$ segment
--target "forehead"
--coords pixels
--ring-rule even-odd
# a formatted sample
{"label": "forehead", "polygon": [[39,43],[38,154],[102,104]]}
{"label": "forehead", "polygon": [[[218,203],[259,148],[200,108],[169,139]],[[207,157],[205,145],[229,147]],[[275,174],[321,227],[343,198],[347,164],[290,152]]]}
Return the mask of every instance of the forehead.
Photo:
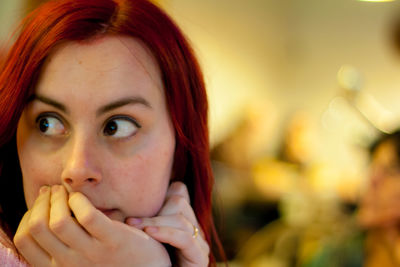
{"label": "forehead", "polygon": [[[158,88],[162,88],[160,73],[157,62],[149,50],[140,40],[125,36],[117,36],[105,35],[82,42],[77,42],[73,41],[64,43],[56,47],[47,58],[41,70],[37,86],[35,90],[40,92],[52,90],[61,86],[59,81],[64,80],[63,86],[71,86],[71,89],[77,89],[81,86],[87,86],[88,81],[93,86],[110,86],[114,88],[119,86],[119,83],[140,85],[142,83],[149,83]],[[69,82],[73,82],[72,84],[68,85]]]}
{"label": "forehead", "polygon": [[[91,39],[83,41],[74,41],[66,42],[56,47],[48,57],[45,64],[54,61],[62,61],[73,58],[78,61],[84,62],[83,61],[92,63],[92,67],[97,70],[101,70],[105,62],[112,66],[112,62],[115,65],[123,63],[131,64],[138,63],[144,67],[157,66],[157,64],[151,52],[143,42],[138,39],[126,36],[118,35],[105,35],[103,36],[97,36]],[[104,63],[99,65],[96,63]]]}

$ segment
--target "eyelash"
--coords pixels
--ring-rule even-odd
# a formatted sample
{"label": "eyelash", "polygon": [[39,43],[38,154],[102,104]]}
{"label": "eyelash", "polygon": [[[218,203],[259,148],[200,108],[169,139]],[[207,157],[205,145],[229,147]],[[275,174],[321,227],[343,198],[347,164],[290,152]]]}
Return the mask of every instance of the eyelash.
{"label": "eyelash", "polygon": [[[114,120],[125,120],[130,122],[135,125],[139,130],[143,126],[139,123],[133,118],[129,116],[123,115],[114,115],[106,120],[103,125],[102,128],[103,133],[107,124]],[[65,119],[63,117],[56,113],[52,112],[44,112],[46,113],[42,113],[38,116],[37,117],[35,121],[36,128],[39,128],[38,124],[40,120],[44,118],[51,117],[56,119],[60,121],[64,126],[64,127],[69,128],[68,126],[69,126]],[[47,136],[43,133],[40,133],[44,136]]]}
{"label": "eyelash", "polygon": [[[36,118],[35,123],[36,127],[38,127],[38,124],[40,120],[44,118],[51,117],[56,119],[60,121],[64,126],[65,127],[69,126],[68,125],[64,119],[63,117],[56,113],[52,112],[44,112],[46,113],[42,113]],[[42,133],[42,135],[46,135],[44,134]]]}
{"label": "eyelash", "polygon": [[[102,128],[103,135],[107,137],[112,138],[119,141],[126,140],[136,135],[138,130],[142,127],[136,120],[129,116],[123,115],[115,115],[106,120]],[[121,137],[115,137],[114,134],[108,134],[106,131],[108,130],[107,127],[110,122],[115,121],[119,121],[117,120],[122,120],[133,124],[136,129],[137,130],[133,133],[129,135]],[[117,125],[117,130],[119,127],[117,123]]]}
{"label": "eyelash", "polygon": [[51,112],[46,112],[39,114],[36,119],[35,122],[36,123],[38,123],[40,119],[47,117],[52,117],[57,119],[64,123],[64,119],[59,115],[57,113]]}
{"label": "eyelash", "polygon": [[123,115],[115,115],[106,120],[102,128],[104,129],[104,128],[110,121],[115,120],[121,119],[124,120],[128,121],[132,123],[138,128],[142,128],[142,126],[136,120],[129,116]]}

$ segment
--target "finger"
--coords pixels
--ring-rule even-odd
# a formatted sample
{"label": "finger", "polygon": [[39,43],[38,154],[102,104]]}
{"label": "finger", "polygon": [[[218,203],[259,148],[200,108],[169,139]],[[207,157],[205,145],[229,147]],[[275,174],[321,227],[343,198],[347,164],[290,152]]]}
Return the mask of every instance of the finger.
{"label": "finger", "polygon": [[195,214],[190,204],[190,199],[189,195],[188,190],[185,184],[181,182],[173,182],[170,186],[167,192],[166,200],[158,215],[161,216],[165,216],[177,214],[181,214],[185,216],[191,223],[191,224],[200,229],[200,233],[204,238],[204,233],[199,225]]}
{"label": "finger", "polygon": [[31,211],[27,211],[23,217],[19,225],[13,240],[16,247],[21,255],[29,262],[34,266],[50,266],[51,262],[51,258],[47,252],[43,250],[33,238],[30,234],[29,229],[29,224],[28,224],[30,216]]}
{"label": "finger", "polygon": [[80,225],[93,237],[99,240],[106,241],[110,241],[114,240],[115,233],[112,226],[113,224],[110,218],[109,218],[100,211],[93,206],[86,196],[79,192],[75,192],[70,194],[68,203],[76,218]]}
{"label": "finger", "polygon": [[41,188],[40,193],[33,206],[29,219],[28,223],[29,231],[31,235],[41,247],[49,253],[53,257],[59,257],[66,254],[68,251],[68,247],[57,238],[52,232],[49,228],[50,197],[51,192],[50,187],[46,186]]}
{"label": "finger", "polygon": [[175,182],[171,183],[167,191],[166,199],[168,199],[172,196],[180,196],[184,198],[190,205],[190,199],[189,195],[188,190],[185,184],[181,182]]}
{"label": "finger", "polygon": [[127,224],[133,226],[140,229],[144,229],[145,227],[152,226],[162,226],[173,227],[181,230],[184,231],[190,232],[193,228],[192,223],[187,220],[183,215],[179,214],[175,215],[163,216],[159,216],[150,218],[128,218],[126,221]]}
{"label": "finger", "polygon": [[[198,228],[200,228],[199,224],[198,224],[196,216],[192,208],[185,198],[182,197],[177,195],[172,195],[166,202],[160,211],[158,215],[161,216],[167,216],[180,214],[187,218],[187,219],[190,223]],[[203,233],[201,230],[201,234],[203,235]]]}
{"label": "finger", "polygon": [[195,266],[208,266],[209,252],[209,246],[207,245],[206,249],[202,248],[198,239],[202,240],[199,236],[194,238],[191,233],[174,228],[161,226],[155,227],[156,226],[145,227],[145,232],[153,238],[158,241],[163,243],[167,243],[181,251],[182,256],[189,264],[193,264]]}
{"label": "finger", "polygon": [[[185,217],[181,214],[175,214],[177,215],[164,216],[160,216],[149,218],[128,218],[126,222],[129,225],[134,226],[140,229],[144,229],[147,227],[164,227],[175,228],[182,231],[186,232],[193,236],[195,235],[195,231],[199,231],[199,229],[195,226]],[[208,245],[206,241],[202,237],[198,237],[200,246],[204,250],[208,250]]]}
{"label": "finger", "polygon": [[68,205],[68,194],[66,190],[62,185],[56,185],[51,188],[51,204],[50,213],[49,226],[53,233],[63,242],[69,247],[75,249],[75,250],[86,251],[92,244],[93,239],[88,234],[77,222],[71,215],[71,211]]}
{"label": "finger", "polygon": [[184,197],[177,195],[171,195],[166,201],[164,205],[161,209],[159,213],[160,216],[165,216],[182,213],[183,214],[191,221],[196,221],[196,217],[192,208],[189,203]]}

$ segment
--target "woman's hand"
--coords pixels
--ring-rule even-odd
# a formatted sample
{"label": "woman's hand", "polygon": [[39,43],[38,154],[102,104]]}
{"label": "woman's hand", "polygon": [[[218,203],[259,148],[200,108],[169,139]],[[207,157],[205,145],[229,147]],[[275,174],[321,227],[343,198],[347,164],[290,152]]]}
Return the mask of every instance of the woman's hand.
{"label": "woman's hand", "polygon": [[[163,245],[150,237],[144,232],[117,221],[113,221],[100,211],[96,209],[84,195],[76,192],[69,195],[62,185],[41,188],[40,193],[33,206],[24,216],[13,239],[17,248],[27,261],[34,266],[157,266],[171,266],[169,255]],[[75,217],[71,216],[71,210]]]}
{"label": "woman's hand", "polygon": [[177,253],[178,265],[183,267],[190,266],[208,266],[210,249],[208,244],[205,240],[202,233],[193,210],[190,204],[190,200],[187,188],[182,182],[174,182],[169,187],[164,205],[156,217],[148,218],[128,218],[126,222],[131,225],[143,230],[143,231],[156,240],[169,244],[177,249]]}

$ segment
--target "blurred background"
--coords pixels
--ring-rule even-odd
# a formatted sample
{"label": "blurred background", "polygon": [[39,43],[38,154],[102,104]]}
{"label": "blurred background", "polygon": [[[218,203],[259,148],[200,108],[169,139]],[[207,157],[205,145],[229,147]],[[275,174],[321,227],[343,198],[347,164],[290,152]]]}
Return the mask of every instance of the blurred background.
{"label": "blurred background", "polygon": [[[384,133],[391,133],[400,126],[400,1],[311,0],[157,0],[159,4],[174,18],[191,40],[203,68],[208,89],[210,105],[211,155],[216,179],[215,214],[219,232],[231,266],[359,266],[357,262],[352,265],[318,265],[314,259],[321,249],[343,236],[343,240],[360,229],[355,219],[360,201],[368,188],[370,167],[370,145]],[[6,40],[19,19],[42,1],[38,0],[0,0],[0,39]],[[352,258],[363,257],[350,249]]]}

